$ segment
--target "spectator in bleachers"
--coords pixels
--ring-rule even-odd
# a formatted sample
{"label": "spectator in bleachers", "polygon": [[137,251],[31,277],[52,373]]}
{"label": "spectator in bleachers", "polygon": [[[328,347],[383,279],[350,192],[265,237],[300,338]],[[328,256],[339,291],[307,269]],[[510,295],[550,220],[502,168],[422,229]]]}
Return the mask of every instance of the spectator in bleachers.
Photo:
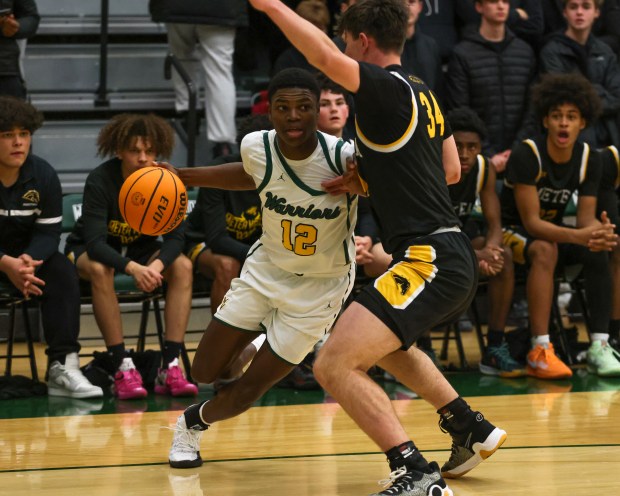
{"label": "spectator in bleachers", "polygon": [[[297,14],[310,22],[324,32],[328,33],[330,22],[330,14],[328,9],[323,0],[302,0],[297,6],[295,10]],[[279,55],[275,62],[272,70],[272,74],[276,74],[283,69],[293,67],[307,70],[311,73],[316,73],[317,69],[310,65],[305,57],[297,48],[290,46]]]}
{"label": "spectator in bleachers", "polygon": [[66,258],[58,251],[61,231],[62,213],[62,196],[60,182],[54,168],[43,159],[30,153],[32,134],[43,124],[43,117],[33,106],[15,97],[0,96],[0,233],[0,282],[13,287],[27,297],[37,297],[40,301],[42,325],[47,346],[48,364],[48,395],[78,398],[102,397],[102,389],[91,384],[82,374],[79,367],[80,293],[77,273]]}
{"label": "spectator in bleachers", "polygon": [[420,78],[437,94],[442,95],[442,65],[440,51],[438,44],[432,37],[427,35],[420,31],[417,27],[418,20],[423,7],[423,0],[404,0],[408,2],[410,15],[408,25],[407,36],[401,57],[401,64],[405,71]]}
{"label": "spectator in bleachers", "polygon": [[[505,187],[502,192],[502,222],[504,226],[504,244],[512,248],[514,262],[528,267],[526,289],[532,338],[532,347],[527,356],[527,374],[543,379],[558,379],[572,376],[572,371],[556,354],[549,335],[549,328],[556,268],[574,264],[582,264],[590,318],[589,327],[592,344],[587,353],[588,370],[601,376],[620,375],[620,364],[611,347],[607,346],[610,314],[612,286],[607,254],[617,245],[617,237],[606,213],[602,213],[600,222],[596,217],[596,208],[601,172],[599,157],[588,144],[578,140],[579,132],[600,112],[600,100],[591,84],[579,74],[555,74],[545,76],[533,90],[534,108],[546,131],[545,135],[524,141],[515,148],[508,162]],[[578,195],[576,227],[562,225],[566,207],[575,191]]]}
{"label": "spectator in bleachers", "polygon": [[354,129],[349,129],[350,107],[350,96],[346,90],[328,78],[323,73],[318,73],[317,78],[321,92],[319,103],[319,108],[318,129],[323,132],[341,138],[346,141],[352,140],[355,132]]}
{"label": "spectator in bleachers", "polygon": [[[455,140],[461,166],[461,181],[448,187],[454,210],[471,242],[478,260],[480,274],[488,280],[489,313],[488,318],[487,349],[479,364],[482,373],[507,377],[525,376],[525,365],[517,362],[511,355],[504,336],[507,319],[511,306],[514,287],[514,270],[510,248],[503,246],[500,203],[495,189],[496,173],[488,158],[481,154],[482,142],[486,132],[484,124],[472,109],[463,108],[450,111],[447,115]],[[483,227],[473,220],[474,208],[478,199],[484,220]]]}
{"label": "spectator in bleachers", "polygon": [[[205,81],[206,137],[213,145],[212,156],[215,157],[232,153],[236,136],[235,118],[236,112],[236,89],[233,74],[233,63],[234,45],[237,26],[246,26],[248,21],[246,0],[149,0],[149,8],[154,22],[165,22],[168,34],[168,41],[171,51],[185,66],[191,77],[197,78],[194,61],[197,56]],[[188,93],[185,85],[177,73],[173,70],[173,80],[176,96],[175,105],[176,111],[182,115],[188,110]]]}
{"label": "spectator in bleachers", "polygon": [[533,50],[527,43],[516,36],[506,25],[509,12],[509,0],[475,0],[475,7],[481,18],[479,29],[467,34],[461,42],[457,44],[451,57],[446,77],[446,91],[447,103],[450,108],[468,107],[474,110],[485,124],[488,135],[483,145],[483,153],[490,158],[498,174],[503,172],[512,147],[518,142],[519,132],[523,125],[529,86],[535,76],[536,60]]}
{"label": "spectator in bleachers", "polygon": [[124,273],[132,276],[138,289],[150,294],[167,282],[164,314],[165,334],[162,352],[162,366],[156,375],[155,393],[177,396],[198,394],[196,386],[187,381],[178,363],[188,322],[192,295],[192,262],[182,253],[184,242],[184,225],[164,235],[161,243],[156,236],[143,235],[129,227],[121,215],[118,203],[118,196],[124,180],[132,173],[146,166],[151,166],[156,158],[170,156],[174,143],[174,133],[167,121],[154,115],[120,114],[111,119],[100,131],[97,142],[99,155],[108,159],[88,175],[84,189],[82,213],[67,240],[65,252],[75,265],[81,278],[90,282],[94,315],[104,339],[109,355],[108,371],[114,378],[114,393],[121,399],[145,397],[147,393],[143,386],[142,378],[125,349],[121,314],[114,284],[114,273]]}
{"label": "spectator in bleachers", "polygon": [[434,38],[439,46],[442,62],[447,63],[455,46],[459,41],[463,32],[468,27],[477,24],[478,19],[472,5],[472,0],[433,0],[432,2],[424,1],[424,7],[418,23],[418,26],[422,32]]}
{"label": "spectator in bleachers", "polygon": [[20,48],[17,40],[27,39],[35,35],[38,27],[40,18],[34,0],[14,0],[0,2],[0,95],[11,95],[19,98],[26,99],[27,91],[20,64]]}
{"label": "spectator in bleachers", "polygon": [[563,0],[564,8],[563,12],[567,22],[567,30],[553,34],[542,49],[540,56],[540,73],[580,73],[593,84],[602,102],[602,116],[584,131],[583,139],[596,148],[612,145],[620,146],[620,68],[616,55],[608,45],[592,34],[593,22],[599,17],[602,0]]}

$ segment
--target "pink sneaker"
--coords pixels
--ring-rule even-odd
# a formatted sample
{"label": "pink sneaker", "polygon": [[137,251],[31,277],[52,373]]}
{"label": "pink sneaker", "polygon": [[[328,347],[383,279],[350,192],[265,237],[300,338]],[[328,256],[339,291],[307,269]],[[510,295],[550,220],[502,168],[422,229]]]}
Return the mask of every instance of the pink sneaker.
{"label": "pink sneaker", "polygon": [[178,364],[178,359],[176,358],[169,364],[168,369],[160,368],[155,382],[155,394],[169,394],[175,397],[180,396],[196,396],[198,393],[198,389],[196,385],[187,380]]}
{"label": "pink sneaker", "polygon": [[114,380],[114,394],[120,399],[146,398],[147,392],[143,385],[142,377],[136,368],[131,358],[128,357],[123,359],[123,361],[116,374]]}

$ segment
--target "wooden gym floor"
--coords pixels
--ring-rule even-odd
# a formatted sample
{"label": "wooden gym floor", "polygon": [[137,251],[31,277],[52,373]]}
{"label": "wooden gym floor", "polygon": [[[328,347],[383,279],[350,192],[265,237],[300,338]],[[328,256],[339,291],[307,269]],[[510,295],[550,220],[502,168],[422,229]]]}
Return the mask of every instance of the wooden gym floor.
{"label": "wooden gym floor", "polygon": [[[193,496],[366,495],[381,489],[376,482],[389,474],[385,458],[332,399],[320,391],[304,392],[273,388],[254,408],[237,418],[216,424],[203,435],[202,454],[205,464],[199,469],[180,470],[168,468],[167,455],[172,433],[164,427],[172,427],[179,412],[194,401],[150,395],[146,400],[120,401],[108,396],[101,400],[78,400],[43,397],[0,401],[0,495],[65,495],[69,493],[96,495],[157,495]],[[577,366],[571,381],[540,381],[532,378],[506,379],[482,376],[476,370],[446,373],[449,380],[471,405],[509,433],[503,448],[464,478],[449,483],[456,495],[570,495],[619,494],[620,486],[616,472],[620,458],[620,379],[598,379]],[[402,420],[424,455],[442,464],[449,456],[450,438],[437,427],[437,415],[429,405],[398,384],[385,382],[384,386]],[[472,365],[480,359],[473,333],[464,334],[466,354]],[[28,375],[27,360],[16,360],[13,373]],[[42,346],[38,346],[38,365],[43,377],[45,362]],[[198,398],[210,398],[213,390],[203,385]],[[456,361],[453,343],[448,360]]]}

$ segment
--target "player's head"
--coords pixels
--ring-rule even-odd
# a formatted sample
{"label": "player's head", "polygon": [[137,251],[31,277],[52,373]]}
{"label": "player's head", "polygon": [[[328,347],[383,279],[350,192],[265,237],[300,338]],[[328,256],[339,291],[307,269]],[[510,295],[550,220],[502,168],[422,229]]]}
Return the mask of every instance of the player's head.
{"label": "player's head", "polygon": [[548,131],[549,138],[556,141],[558,146],[572,146],[576,140],[581,130],[597,118],[601,110],[601,102],[596,91],[590,82],[584,77],[575,73],[568,74],[547,74],[543,76],[540,82],[532,88],[532,99],[535,110],[543,125]]}
{"label": "player's head", "polygon": [[347,92],[344,88],[325,76],[324,74],[320,73],[316,77],[321,90],[319,102],[319,107],[318,130],[341,138],[349,115],[349,106],[347,102]]}
{"label": "player's head", "polygon": [[373,39],[377,49],[385,53],[394,53],[400,55],[402,52],[407,33],[407,27],[410,14],[408,6],[404,0],[366,0],[357,2],[346,10],[340,19],[339,31],[344,37],[347,44],[346,54],[357,60],[362,60],[363,56],[357,46],[361,41],[360,34]]}
{"label": "player's head", "polygon": [[600,10],[603,0],[563,0],[563,15],[566,20],[569,31],[576,32],[590,32],[595,21],[600,16]]}
{"label": "player's head", "polygon": [[510,0],[475,0],[475,9],[480,14],[482,22],[485,22],[493,25],[504,24],[508,19],[510,8]]}
{"label": "player's head", "polygon": [[321,0],[302,0],[297,6],[295,10],[299,16],[307,20],[324,32],[327,33],[331,22],[331,17],[326,4]]}
{"label": "player's head", "polygon": [[477,160],[477,155],[481,153],[482,146],[482,142],[486,135],[486,128],[483,122],[475,112],[468,108],[459,108],[451,111],[447,114],[447,118],[453,133],[460,161],[462,174],[464,175],[470,172]]}
{"label": "player's head", "polygon": [[0,169],[8,168],[12,169],[21,167],[27,159],[30,149],[32,134],[43,125],[43,115],[33,106],[29,103],[17,98],[10,96],[0,96]]}
{"label": "player's head", "polygon": [[97,142],[99,156],[106,157],[117,156],[122,162],[123,173],[127,175],[140,168],[150,165],[157,157],[169,158],[174,148],[174,133],[172,128],[166,120],[153,114],[135,114],[123,113],[113,117],[100,131]]}
{"label": "player's head", "polygon": [[320,91],[315,76],[305,70],[296,68],[288,68],[277,73],[271,80],[268,86],[269,108],[269,117],[278,136],[278,143],[285,156],[291,159],[300,159],[305,157],[315,149],[317,137],[318,105]]}
{"label": "player's head", "polygon": [[407,39],[411,38],[415,31],[415,27],[418,21],[420,15],[423,9],[423,0],[404,0],[408,8],[409,12],[409,16],[407,28]]}

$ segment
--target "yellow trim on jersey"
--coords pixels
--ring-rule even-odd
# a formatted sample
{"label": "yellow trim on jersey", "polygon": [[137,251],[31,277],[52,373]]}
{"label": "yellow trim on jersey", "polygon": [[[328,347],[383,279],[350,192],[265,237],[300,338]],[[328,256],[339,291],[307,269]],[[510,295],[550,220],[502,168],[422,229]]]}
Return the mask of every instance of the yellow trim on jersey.
{"label": "yellow trim on jersey", "polygon": [[587,172],[589,155],[590,153],[590,148],[588,144],[584,142],[584,149],[582,155],[580,170],[579,183],[580,184],[585,180]]}
{"label": "yellow trim on jersey", "polygon": [[482,155],[478,154],[477,159],[479,167],[477,179],[476,193],[478,196],[484,186],[484,182],[486,162]]}
{"label": "yellow trim on jersey", "polygon": [[376,152],[387,153],[395,151],[403,147],[409,140],[417,127],[418,119],[418,108],[413,89],[400,74],[391,71],[391,74],[400,79],[405,83],[410,90],[412,101],[412,116],[409,124],[403,135],[397,140],[389,144],[383,145],[375,143],[370,140],[363,134],[356,118],[355,121],[356,131],[358,139],[367,147]]}
{"label": "yellow trim on jersey", "polygon": [[616,162],[617,170],[617,174],[615,186],[617,189],[619,185],[620,187],[620,154],[617,148],[613,145],[612,145],[607,148],[610,150],[614,157]]}
{"label": "yellow trim on jersey", "polygon": [[536,144],[533,140],[529,139],[524,140],[524,141],[532,150],[536,157],[538,161],[539,168],[539,172],[536,178],[536,182],[538,182],[542,176],[543,171],[542,170],[542,162],[540,154]]}

